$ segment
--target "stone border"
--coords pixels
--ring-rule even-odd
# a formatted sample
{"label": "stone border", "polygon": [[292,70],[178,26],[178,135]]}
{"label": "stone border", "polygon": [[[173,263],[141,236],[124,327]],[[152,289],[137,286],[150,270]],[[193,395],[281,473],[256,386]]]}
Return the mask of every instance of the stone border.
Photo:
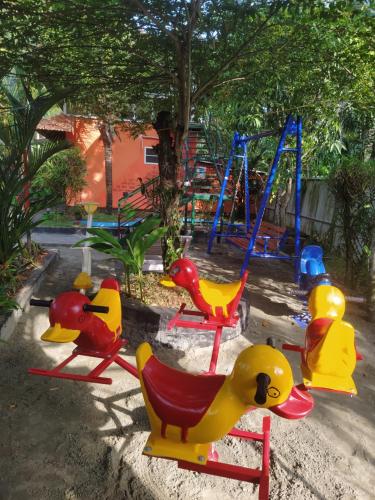
{"label": "stone border", "polygon": [[47,233],[68,234],[80,234],[85,235],[86,231],[86,228],[76,227],[59,227],[41,226],[37,226],[32,229],[33,234],[34,233]]}
{"label": "stone border", "polygon": [[[167,330],[167,322],[176,314],[176,309],[158,307],[154,306],[146,306],[135,300],[122,296],[122,301],[124,337],[128,339],[131,346],[136,347],[142,342],[146,341],[155,346],[162,345],[175,349],[179,349],[185,352],[190,348],[201,347],[212,347],[214,338],[214,331],[175,328],[171,330]],[[222,342],[228,341],[237,337],[244,333],[248,328],[250,312],[250,306],[249,299],[243,297],[240,302],[238,310],[240,318],[235,328],[231,328],[227,327],[223,329],[222,338]]]}
{"label": "stone border", "polygon": [[20,307],[19,309],[13,310],[8,316],[7,314],[0,324],[0,339],[5,341],[9,340],[17,325],[24,311],[27,311],[29,306],[29,301],[33,294],[37,292],[38,289],[45,277],[45,272],[53,266],[57,261],[59,257],[59,252],[53,250],[48,252],[39,266],[33,270],[22,288],[18,292],[14,298]]}

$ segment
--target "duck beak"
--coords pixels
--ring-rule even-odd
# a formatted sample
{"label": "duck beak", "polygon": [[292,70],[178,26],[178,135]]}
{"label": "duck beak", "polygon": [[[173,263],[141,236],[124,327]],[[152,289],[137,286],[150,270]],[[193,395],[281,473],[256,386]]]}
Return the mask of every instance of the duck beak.
{"label": "duck beak", "polygon": [[167,287],[174,287],[176,286],[174,282],[173,282],[169,276],[164,276],[159,282],[162,286]]}
{"label": "duck beak", "polygon": [[280,404],[269,408],[269,410],[273,412],[279,416],[288,419],[300,419],[305,417],[310,414],[313,409],[314,405],[314,399],[308,391],[303,385],[293,387],[291,392],[287,400]]}
{"label": "duck beak", "polygon": [[64,343],[71,342],[77,339],[81,332],[80,330],[75,330],[64,328],[62,328],[60,323],[55,323],[55,325],[47,329],[41,337],[42,340],[52,342],[60,343]]}

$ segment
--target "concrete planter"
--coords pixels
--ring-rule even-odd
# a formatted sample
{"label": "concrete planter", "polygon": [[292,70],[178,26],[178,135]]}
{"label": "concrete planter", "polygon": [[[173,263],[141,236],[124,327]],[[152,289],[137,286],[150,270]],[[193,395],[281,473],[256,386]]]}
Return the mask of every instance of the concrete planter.
{"label": "concrete planter", "polygon": [[36,293],[44,279],[46,271],[50,269],[57,262],[59,255],[57,251],[49,251],[40,266],[33,270],[22,288],[18,292],[14,298],[21,308],[14,310],[9,314],[0,318],[0,339],[7,341],[9,339],[16,327],[22,315],[29,307],[29,301],[33,294]]}
{"label": "concrete planter", "polygon": [[[133,347],[137,347],[142,342],[146,341],[154,346],[162,344],[175,349],[179,349],[186,352],[189,348],[212,346],[214,338],[214,331],[188,329],[176,328],[172,330],[167,330],[167,323],[172,318],[176,311],[175,309],[152,306],[147,306],[135,300],[123,296],[123,317],[124,335]],[[222,335],[222,342],[228,341],[241,335],[246,329],[248,324],[250,307],[249,301],[243,298],[240,303],[239,308],[240,320],[235,328],[224,328]]]}

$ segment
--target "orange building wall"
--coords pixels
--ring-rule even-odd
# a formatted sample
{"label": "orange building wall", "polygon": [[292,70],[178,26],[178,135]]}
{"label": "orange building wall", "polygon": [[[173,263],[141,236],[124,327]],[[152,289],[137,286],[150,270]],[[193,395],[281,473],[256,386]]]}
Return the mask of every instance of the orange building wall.
{"label": "orange building wall", "polygon": [[[129,192],[140,186],[138,179],[140,176],[144,181],[158,175],[158,165],[144,164],[144,148],[153,146],[158,143],[156,131],[152,129],[134,139],[126,131],[119,129],[113,140],[112,149],[113,156],[112,161],[113,207],[117,207],[118,200],[122,197],[124,192]],[[92,201],[98,202],[100,207],[105,207],[106,203],[104,152],[103,142],[100,137],[97,120],[93,119],[74,117],[73,129],[71,134],[67,133],[67,137],[81,150],[87,166],[87,184],[76,203]]]}

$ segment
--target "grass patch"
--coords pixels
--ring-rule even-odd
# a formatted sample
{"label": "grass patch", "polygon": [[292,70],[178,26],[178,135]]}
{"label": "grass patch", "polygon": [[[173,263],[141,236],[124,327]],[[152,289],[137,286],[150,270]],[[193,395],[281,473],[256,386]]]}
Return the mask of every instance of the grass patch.
{"label": "grass patch", "polygon": [[[45,214],[42,221],[40,225],[44,227],[61,228],[69,228],[76,227],[77,224],[82,225],[80,220],[87,220],[87,215],[82,209],[81,219],[78,219],[77,214],[80,214],[80,210],[75,207],[74,206],[74,210],[68,209],[66,213],[61,212],[51,211]],[[93,219],[93,221],[102,222],[117,222],[117,215],[113,214],[109,214],[102,212],[95,212]]]}
{"label": "grass patch", "polygon": [[56,212],[51,212],[49,213],[44,215],[43,220],[43,222],[41,222],[40,226],[47,227],[74,227],[74,222],[75,222],[73,218],[68,216],[68,215]]}

